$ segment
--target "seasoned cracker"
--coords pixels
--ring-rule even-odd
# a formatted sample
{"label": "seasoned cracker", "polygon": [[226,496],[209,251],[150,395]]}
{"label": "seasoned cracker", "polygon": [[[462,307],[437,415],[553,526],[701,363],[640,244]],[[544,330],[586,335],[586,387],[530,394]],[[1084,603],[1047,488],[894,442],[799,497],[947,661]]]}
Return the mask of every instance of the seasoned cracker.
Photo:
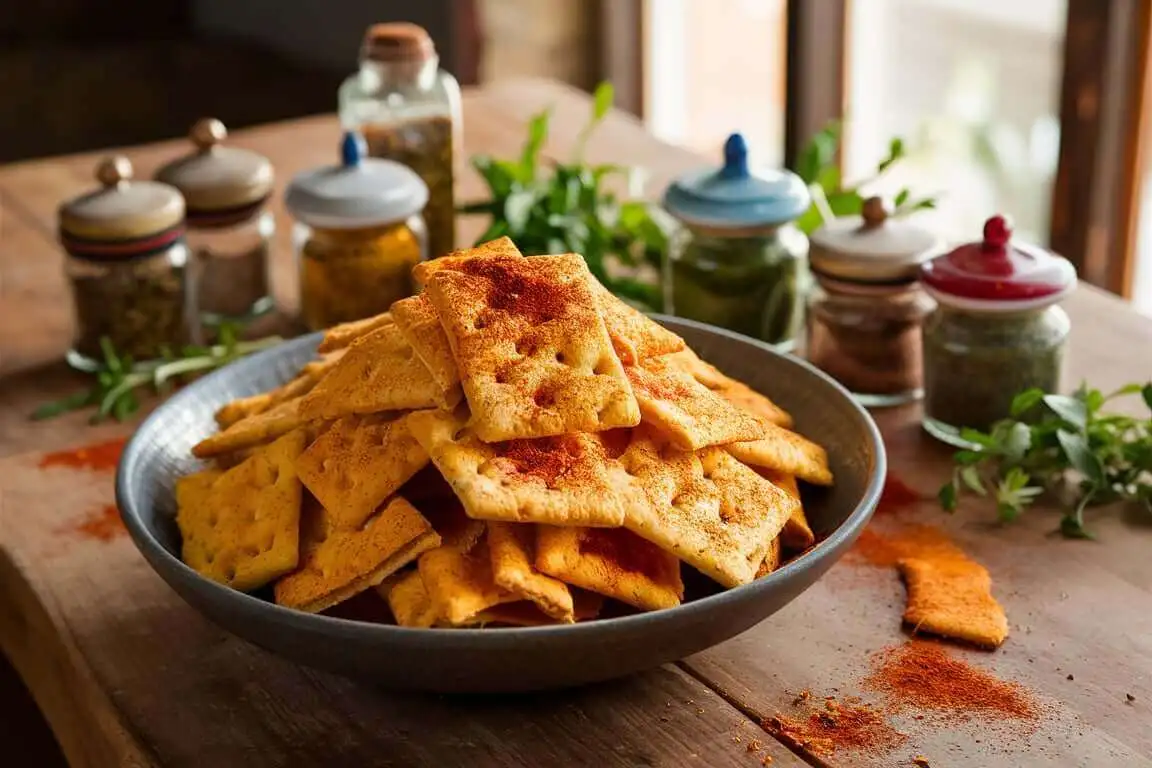
{"label": "seasoned cracker", "polygon": [[421,411],[409,415],[409,427],[462,502],[466,513],[476,519],[523,523],[534,522],[567,525],[614,527],[623,524],[624,516],[609,480],[607,460],[601,445],[589,435],[581,433],[530,440],[515,440],[492,444],[483,443],[466,425],[466,416],[436,411]]}
{"label": "seasoned cracker", "polygon": [[428,455],[411,434],[407,425],[407,417],[392,419],[388,414],[354,415],[341,418],[307,448],[296,464],[301,481],[329,512],[336,524],[342,527],[359,527],[393,494],[419,470],[428,463]]}
{"label": "seasoned cracker", "polygon": [[535,551],[535,527],[527,524],[490,522],[487,527],[487,538],[494,582],[499,586],[533,603],[548,616],[569,624],[575,620],[572,594],[564,583],[537,571],[534,565]]}
{"label": "seasoned cracker", "polygon": [[192,453],[196,458],[210,458],[218,455],[249,448],[270,442],[300,427],[308,420],[301,413],[301,406],[303,399],[298,397],[281,403],[265,411],[241,419],[222,431],[210,436],[193,446]]}
{"label": "seasoned cracker", "polygon": [[[543,612],[537,604],[527,600],[502,604],[481,612],[476,617],[476,624],[485,625],[523,627],[554,625],[559,623],[557,619]],[[604,601],[603,596],[583,590],[574,590],[574,621],[584,621],[597,617]]]}
{"label": "seasoned cracker", "polygon": [[377,591],[385,598],[397,624],[403,627],[427,628],[435,626],[438,622],[438,616],[417,568],[403,574],[387,580],[376,587]]}
{"label": "seasoned cracker", "polygon": [[396,497],[360,527],[342,527],[329,511],[316,504],[305,520],[300,567],[276,583],[274,592],[276,604],[311,613],[323,611],[377,584],[424,553],[439,546],[441,540],[421,514],[403,498]]}
{"label": "seasoned cracker", "polygon": [[764,422],[762,426],[764,430],[763,437],[754,441],[733,443],[726,446],[727,450],[740,461],[751,466],[773,470],[794,476],[811,484],[827,486],[833,484],[833,476],[828,464],[827,454],[823,447],[792,431]]}
{"label": "seasoned cracker", "polygon": [[319,360],[311,361],[303,366],[295,377],[281,386],[267,392],[236,400],[222,406],[215,414],[215,420],[222,430],[246,417],[264,412],[286,401],[298,398],[308,393],[335,364],[343,354],[342,350],[325,355]]}
{"label": "seasoned cracker", "polygon": [[581,257],[574,255],[521,258],[477,258],[462,260],[458,270],[442,269],[433,274],[426,289],[448,337],[472,415],[471,427],[486,442],[594,431],[638,424],[641,414],[592,296],[591,277]]}
{"label": "seasoned cracker", "polygon": [[780,566],[782,549],[781,542],[781,537],[773,539],[763,560],[757,570],[755,578],[760,578],[774,571]]}
{"label": "seasoned cracker", "polygon": [[614,349],[623,364],[628,365],[638,364],[645,360],[685,349],[686,345],[681,337],[657,323],[613,294],[593,276],[590,281],[598,308],[603,318]]}
{"label": "seasoned cracker", "polygon": [[325,333],[317,349],[321,354],[345,349],[358,339],[393,322],[393,317],[388,311],[379,315],[359,320],[339,324],[328,329]]}
{"label": "seasoned cracker", "polygon": [[793,419],[789,414],[766,396],[752,389],[743,383],[727,376],[710,364],[702,360],[689,347],[664,357],[670,364],[690,374],[699,382],[738,408],[766,420],[771,423],[789,429],[793,428]]}
{"label": "seasoned cracker", "polygon": [[480,546],[466,554],[455,548],[443,546],[421,555],[418,566],[420,575],[437,616],[450,625],[461,626],[476,623],[478,614],[497,605],[520,600],[518,596],[497,586],[494,581],[487,546]]}
{"label": "seasoned cracker", "polygon": [[925,632],[968,642],[984,648],[997,648],[1009,634],[1008,622],[1003,609],[991,593],[992,582],[988,571],[978,563],[958,557],[931,560],[914,558],[900,560],[897,565],[907,585],[908,599],[903,619],[916,632]]}
{"label": "seasoned cracker", "polygon": [[[802,551],[815,544],[815,535],[808,521],[801,503],[789,518],[780,534],[782,544],[793,551]],[[801,502],[800,490],[795,476],[774,470],[752,467],[756,472]]]}
{"label": "seasoned cracker", "polygon": [[537,531],[536,566],[538,570],[567,583],[620,601],[644,610],[655,610],[679,605],[684,596],[679,561],[676,557],[625,529],[601,529],[570,527],[540,526]]}
{"label": "seasoned cracker", "polygon": [[447,269],[452,270],[459,269],[463,262],[472,258],[487,257],[519,258],[524,256],[509,237],[505,236],[468,248],[455,250],[443,256],[416,264],[411,271],[415,284],[419,287],[423,288],[436,272]]}
{"label": "seasoned cracker", "polygon": [[394,318],[404,337],[427,368],[441,390],[440,402],[442,408],[450,410],[460,402],[462,395],[459,376],[449,343],[435,309],[424,293],[394,302],[392,309]]}

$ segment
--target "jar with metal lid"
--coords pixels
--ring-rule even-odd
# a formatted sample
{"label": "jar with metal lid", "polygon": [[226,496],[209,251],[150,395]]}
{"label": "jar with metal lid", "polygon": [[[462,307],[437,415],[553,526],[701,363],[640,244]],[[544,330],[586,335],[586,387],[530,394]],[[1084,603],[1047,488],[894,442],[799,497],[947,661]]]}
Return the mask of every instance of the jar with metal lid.
{"label": "jar with metal lid", "polygon": [[76,332],[68,360],[73,366],[91,371],[104,359],[104,343],[110,343],[120,355],[127,355],[138,361],[156,358],[167,349],[189,342],[192,317],[186,270],[187,252],[184,240],[184,201],[177,189],[154,181],[133,181],[131,162],[119,155],[101,161],[96,174],[102,188],[62,204],[59,209],[59,236],[67,255],[65,268],[74,301]]}
{"label": "jar with metal lid", "polygon": [[269,288],[268,267],[270,247],[275,228],[273,216],[265,207],[273,186],[273,169],[268,159],[252,151],[221,144],[228,134],[220,120],[202,119],[192,127],[190,135],[195,151],[162,167],[154,178],[178,189],[185,198],[188,246],[192,256],[189,266],[194,304],[204,325],[211,327],[226,321],[243,322],[268,312],[273,306]]}
{"label": "jar with metal lid", "polygon": [[364,156],[363,138],[357,132],[347,132],[342,143],[342,164],[303,172],[292,179],[286,194],[286,206],[297,221],[293,234],[299,265],[301,312],[308,329],[317,330],[383,313],[397,300],[413,294],[411,268],[426,257],[425,227],[420,214],[428,198],[428,190],[418,175],[402,164]]}
{"label": "jar with metal lid", "polygon": [[747,144],[738,132],[725,141],[723,168],[697,171],[677,179],[664,193],[663,207],[683,225],[673,237],[664,264],[663,285],[666,312],[742,333],[789,350],[793,347],[803,321],[804,296],[808,288],[807,237],[790,223],[809,208],[810,194],[801,179],[790,171],[772,170],[753,173],[749,166]]}
{"label": "jar with metal lid", "polygon": [[459,85],[453,76],[440,68],[436,48],[427,31],[413,23],[399,22],[372,25],[366,32],[361,49],[359,71],[345,80],[339,91],[339,116],[344,128],[362,131],[370,156],[397,161],[414,170],[428,186],[429,198],[423,214],[428,231],[430,257],[442,256],[455,248],[456,225],[454,195],[455,164],[460,153],[461,98]]}
{"label": "jar with metal lid", "polygon": [[962,428],[987,431],[992,424],[1011,415],[1011,403],[1017,394],[1032,387],[1054,393],[1060,389],[1070,322],[1067,314],[1056,304],[1078,284],[1074,268],[1069,261],[1036,246],[1011,241],[1011,228],[1002,216],[994,216],[985,223],[982,241],[966,244],[921,266],[921,281],[939,304],[926,323],[923,338],[925,373],[924,427],[934,437],[963,447],[969,444],[958,436]]}
{"label": "jar with metal lid", "polygon": [[890,406],[912,401],[922,396],[923,376],[921,337],[923,322],[935,304],[919,284],[919,266],[940,246],[935,234],[911,222],[890,218],[882,200],[875,196],[864,202],[862,215],[832,220],[811,234],[810,265],[816,284],[808,298],[805,353],[808,360],[838,380],[865,406]]}

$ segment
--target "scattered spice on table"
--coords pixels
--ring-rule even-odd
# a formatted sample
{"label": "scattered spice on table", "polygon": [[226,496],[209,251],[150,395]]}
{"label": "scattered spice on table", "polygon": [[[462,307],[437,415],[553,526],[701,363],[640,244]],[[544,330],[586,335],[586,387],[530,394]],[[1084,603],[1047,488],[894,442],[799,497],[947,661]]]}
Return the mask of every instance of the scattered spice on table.
{"label": "scattered spice on table", "polygon": [[899,512],[918,502],[923,501],[925,497],[889,471],[886,477],[881,496],[876,509],[876,514],[886,514]]}
{"label": "scattered spice on table", "polygon": [[118,508],[113,504],[106,504],[86,515],[79,523],[70,526],[66,531],[89,539],[106,542],[113,540],[127,533],[120,516]]}
{"label": "scattered spice on table", "polygon": [[882,567],[895,567],[900,560],[912,557],[921,558],[963,558],[964,554],[943,531],[936,527],[923,524],[906,524],[895,528],[872,526],[866,527],[849,553],[851,559],[871,565]]}
{"label": "scattered spice on table", "polygon": [[64,467],[110,472],[116,469],[128,438],[121,437],[88,446],[44,454],[39,463],[39,468]]}
{"label": "scattered spice on table", "polygon": [[833,755],[837,750],[857,751],[875,755],[888,754],[907,742],[908,736],[898,731],[886,720],[881,712],[867,705],[846,705],[834,699],[825,700],[822,708],[801,719],[778,714],[762,723],[762,727],[795,748],[821,756]]}
{"label": "scattered spice on table", "polygon": [[762,742],[757,739],[753,739],[748,742],[746,749],[749,752],[756,752],[762,750]]}

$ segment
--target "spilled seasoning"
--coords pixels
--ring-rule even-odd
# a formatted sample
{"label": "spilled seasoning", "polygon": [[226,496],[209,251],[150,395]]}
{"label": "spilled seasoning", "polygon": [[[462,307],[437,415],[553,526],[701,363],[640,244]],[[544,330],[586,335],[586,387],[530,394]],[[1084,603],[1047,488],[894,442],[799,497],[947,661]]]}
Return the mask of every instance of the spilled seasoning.
{"label": "spilled seasoning", "polygon": [[791,717],[779,714],[761,723],[763,728],[793,747],[815,755],[828,756],[840,750],[863,752],[876,756],[888,754],[908,742],[908,736],[898,731],[874,708],[865,704],[844,704],[830,697],[824,701],[822,707],[804,717]]}
{"label": "spilled seasoning", "polygon": [[890,514],[899,512],[925,499],[922,495],[894,474],[887,472],[881,496],[874,514]]}
{"label": "spilled seasoning", "polygon": [[85,516],[80,522],[67,527],[66,531],[89,539],[107,542],[127,534],[118,510],[114,504],[107,504]]}
{"label": "spilled seasoning", "polygon": [[848,555],[851,559],[880,567],[895,567],[900,560],[913,557],[922,559],[965,558],[964,552],[942,531],[936,527],[923,524],[905,524],[893,529],[870,526],[864,529]]}
{"label": "spilled seasoning", "polygon": [[85,469],[95,471],[108,472],[115,471],[128,438],[123,437],[79,448],[45,454],[39,462],[39,468],[62,467]]}

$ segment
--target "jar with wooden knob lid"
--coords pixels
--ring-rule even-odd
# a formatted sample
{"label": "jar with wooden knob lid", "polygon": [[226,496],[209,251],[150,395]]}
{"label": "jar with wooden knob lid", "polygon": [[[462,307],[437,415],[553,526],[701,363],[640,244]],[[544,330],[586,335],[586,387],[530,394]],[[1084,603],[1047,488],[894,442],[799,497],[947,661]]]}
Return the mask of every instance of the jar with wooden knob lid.
{"label": "jar with wooden knob lid", "polygon": [[193,299],[203,325],[212,327],[224,322],[244,322],[269,311],[273,307],[268,276],[270,248],[275,229],[274,219],[266,204],[272,191],[274,176],[270,161],[256,152],[223,144],[228,132],[219,120],[206,118],[196,122],[189,133],[194,150],[159,169],[155,178],[178,189],[185,199]]}
{"label": "jar with wooden knob lid", "polygon": [[75,366],[89,370],[101,364],[108,343],[119,353],[138,361],[160,357],[165,350],[190,341],[193,316],[187,272],[188,255],[185,243],[184,201],[178,190],[164,183],[133,180],[133,167],[126,157],[118,156],[102,160],[96,174],[101,187],[59,206],[59,238],[67,254],[66,271],[74,301],[76,333],[68,359]]}

